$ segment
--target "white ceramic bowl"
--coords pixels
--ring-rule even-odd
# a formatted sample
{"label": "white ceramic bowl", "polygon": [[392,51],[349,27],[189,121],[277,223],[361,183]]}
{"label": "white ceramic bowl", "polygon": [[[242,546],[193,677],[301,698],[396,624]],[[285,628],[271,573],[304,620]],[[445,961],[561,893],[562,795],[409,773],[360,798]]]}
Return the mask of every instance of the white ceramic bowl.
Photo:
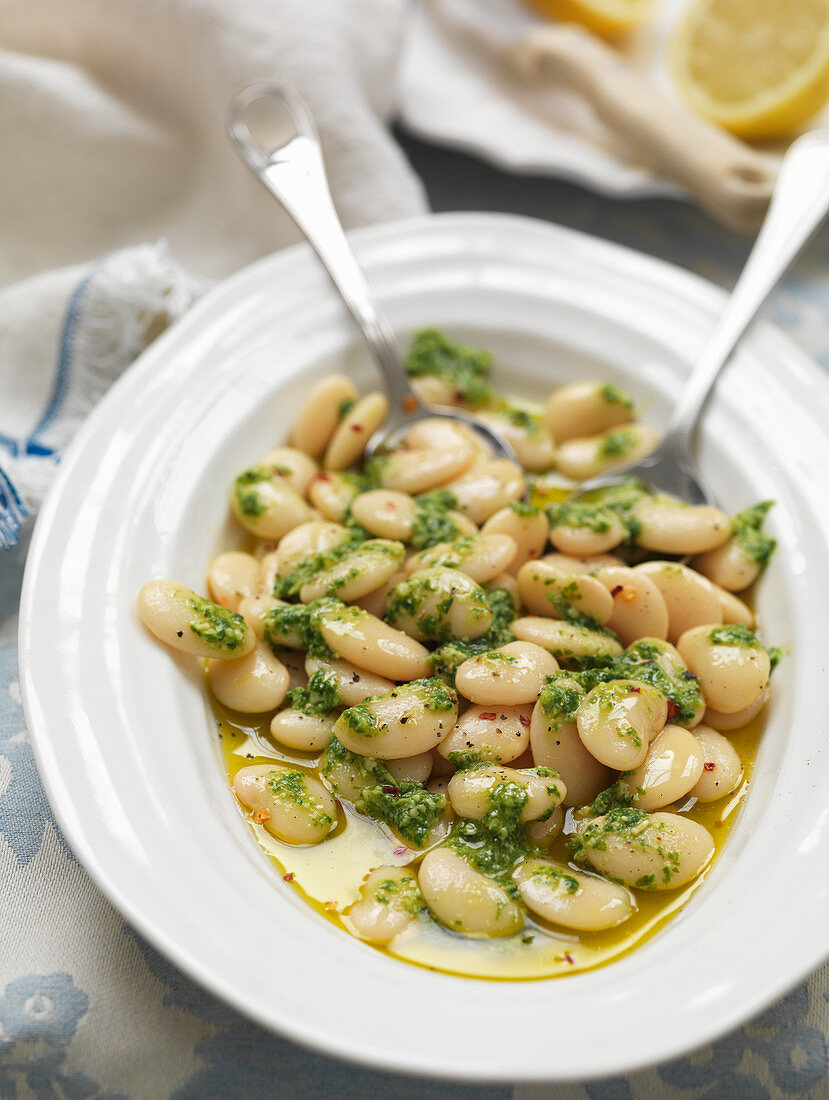
{"label": "white ceramic bowl", "polygon": [[[829,461],[829,385],[820,370],[770,326],[756,328],[722,379],[702,430],[699,453],[703,473],[732,510],[769,496],[779,501],[771,521],[781,547],[761,586],[759,604],[767,639],[793,648],[775,674],[774,697],[747,804],[722,857],[693,901],[643,947],[605,968],[559,980],[516,983],[461,979],[408,966],[361,944],[316,915],[284,884],[256,846],[226,787],[199,675],[153,641],[136,620],[134,595],[145,578],[169,575],[199,588],[210,556],[235,537],[227,519],[226,494],[231,475],[284,435],[310,383],[333,367],[350,371],[362,386],[376,382],[374,370],[347,316],[310,251],[300,247],[266,259],[227,281],[149,350],[111,391],[79,434],[37,525],[26,571],[21,618],[22,681],[29,726],[52,806],[76,854],[111,900],[144,935],[194,978],[261,1024],[335,1055],[395,1071],[492,1081],[562,1080],[622,1072],[680,1054],[738,1025],[819,963],[826,951],[829,842],[825,617],[829,601],[829,513],[824,504]],[[722,301],[722,293],[674,268],[583,236],[521,219],[476,214],[416,219],[354,234],[358,254],[400,333],[433,323],[494,350],[499,383],[510,391],[543,394],[556,382],[583,376],[610,378],[631,390],[652,422],[659,425]]]}

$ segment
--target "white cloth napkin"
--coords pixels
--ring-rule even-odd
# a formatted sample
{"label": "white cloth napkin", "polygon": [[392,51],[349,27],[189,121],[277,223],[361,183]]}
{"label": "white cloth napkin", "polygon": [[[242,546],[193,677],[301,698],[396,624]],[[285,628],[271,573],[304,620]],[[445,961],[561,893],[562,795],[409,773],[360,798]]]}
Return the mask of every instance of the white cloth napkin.
{"label": "white cloth napkin", "polygon": [[94,402],[149,341],[216,279],[300,237],[296,228],[237,157],[226,135],[228,101],[244,85],[262,79],[293,84],[308,100],[320,130],[332,191],[346,228],[419,212],[426,207],[422,188],[384,126],[393,108],[394,74],[406,9],[402,0],[109,0],[4,0],[0,7],[0,213],[3,246],[0,254],[0,380],[0,546],[12,544],[24,517],[38,506],[62,450]]}

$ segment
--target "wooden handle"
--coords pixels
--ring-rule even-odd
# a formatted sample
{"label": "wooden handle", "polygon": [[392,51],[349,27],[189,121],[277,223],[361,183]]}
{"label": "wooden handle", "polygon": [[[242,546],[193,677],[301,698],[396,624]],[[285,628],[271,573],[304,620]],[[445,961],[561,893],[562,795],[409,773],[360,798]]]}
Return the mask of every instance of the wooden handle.
{"label": "wooden handle", "polygon": [[506,58],[510,67],[525,78],[548,77],[587,97],[604,125],[646,162],[683,185],[705,209],[720,220],[744,230],[756,229],[764,216],[775,183],[775,173],[760,156],[737,139],[668,98],[653,83],[636,73],[617,52],[583,29],[574,25],[537,26],[510,47]]}

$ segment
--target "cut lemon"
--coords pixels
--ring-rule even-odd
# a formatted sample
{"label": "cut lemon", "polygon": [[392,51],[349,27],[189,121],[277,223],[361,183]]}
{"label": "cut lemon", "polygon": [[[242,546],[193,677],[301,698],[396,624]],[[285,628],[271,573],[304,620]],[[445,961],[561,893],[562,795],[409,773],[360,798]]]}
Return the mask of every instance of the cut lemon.
{"label": "cut lemon", "polygon": [[818,111],[829,97],[829,0],[696,0],[673,43],[673,61],[677,82],[692,108],[740,136],[762,138],[788,133]]}
{"label": "cut lemon", "polygon": [[579,23],[598,34],[608,38],[631,30],[641,25],[650,15],[655,5],[656,0],[526,0],[527,4],[546,17],[561,21]]}

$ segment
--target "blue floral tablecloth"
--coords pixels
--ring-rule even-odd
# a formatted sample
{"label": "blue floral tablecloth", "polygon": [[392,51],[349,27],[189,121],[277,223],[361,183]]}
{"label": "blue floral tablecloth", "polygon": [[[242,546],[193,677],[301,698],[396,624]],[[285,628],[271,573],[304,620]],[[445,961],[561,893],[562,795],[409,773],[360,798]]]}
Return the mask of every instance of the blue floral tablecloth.
{"label": "blue floral tablecloth", "polygon": [[[829,965],[745,1027],[689,1057],[624,1078],[564,1086],[480,1087],[428,1082],[373,1073],[308,1052],[253,1025],[189,981],[128,926],[91,883],[54,824],[38,776],[26,730],[18,680],[16,642],[17,610],[27,539],[0,560],[0,1097],[58,1100],[174,1097],[181,1100],[235,1097],[346,1098],[379,1095],[457,1100],[480,1096],[500,1100],[755,1100],[829,1097]],[[409,153],[426,180],[436,209],[501,209],[542,216],[651,252],[729,285],[746,256],[748,241],[725,232],[690,207],[662,200],[620,205],[550,181],[510,178],[461,156],[408,142]],[[824,232],[774,299],[769,314],[829,369],[829,232]]]}

